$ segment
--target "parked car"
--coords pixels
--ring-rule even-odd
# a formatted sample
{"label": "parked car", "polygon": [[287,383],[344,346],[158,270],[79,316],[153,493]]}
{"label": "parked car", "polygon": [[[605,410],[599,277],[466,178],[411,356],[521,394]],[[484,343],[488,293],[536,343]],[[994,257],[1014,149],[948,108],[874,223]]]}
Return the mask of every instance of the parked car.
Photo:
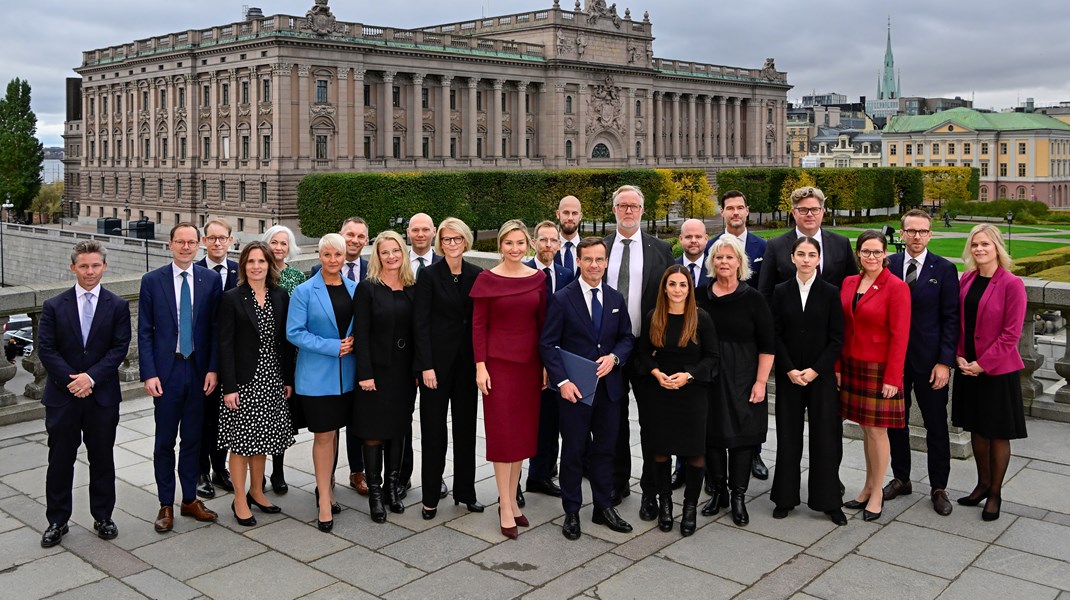
{"label": "parked car", "polygon": [[9,362],[14,362],[15,357],[20,354],[23,356],[29,356],[33,350],[33,336],[32,327],[27,327],[13,331],[5,331],[3,335],[5,356]]}
{"label": "parked car", "polygon": [[27,327],[31,327],[32,323],[30,317],[26,314],[14,314],[9,317],[0,330],[5,334],[4,338],[6,342],[8,332],[13,332]]}

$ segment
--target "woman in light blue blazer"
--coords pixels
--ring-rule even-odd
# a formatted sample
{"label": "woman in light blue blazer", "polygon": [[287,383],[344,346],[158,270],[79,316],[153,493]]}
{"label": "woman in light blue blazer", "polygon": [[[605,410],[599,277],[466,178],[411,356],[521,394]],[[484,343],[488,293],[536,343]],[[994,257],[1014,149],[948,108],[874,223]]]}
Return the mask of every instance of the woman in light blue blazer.
{"label": "woman in light blue blazer", "polygon": [[340,275],[345,256],[345,241],[340,235],[332,233],[322,237],[319,242],[320,271],[295,289],[290,300],[290,309],[287,320],[287,339],[299,349],[296,363],[295,386],[310,431],[314,433],[313,460],[316,482],[316,499],[319,512],[317,523],[321,531],[329,532],[333,527],[333,515],[341,511],[340,506],[334,502],[332,475],[337,443],[337,431],[349,422],[352,409],[352,393],[356,376],[356,359],[353,353],[353,309],[352,298],[357,284]]}

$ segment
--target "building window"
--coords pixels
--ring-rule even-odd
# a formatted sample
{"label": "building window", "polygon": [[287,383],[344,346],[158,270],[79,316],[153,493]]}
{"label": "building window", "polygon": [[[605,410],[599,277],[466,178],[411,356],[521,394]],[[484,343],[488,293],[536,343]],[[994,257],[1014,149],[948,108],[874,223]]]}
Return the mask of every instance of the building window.
{"label": "building window", "polygon": [[476,155],[479,159],[483,157],[483,138],[477,138],[476,143]]}
{"label": "building window", "polygon": [[328,158],[327,153],[327,135],[316,135],[315,139],[316,149],[316,160],[325,160]]}
{"label": "building window", "polygon": [[242,160],[249,160],[249,136],[244,134],[241,138],[241,146],[240,151]]}
{"label": "building window", "polygon": [[392,86],[392,106],[397,108],[401,106],[401,91],[399,86]]}
{"label": "building window", "polygon": [[[175,182],[176,196],[176,200],[182,200],[182,180],[177,178]],[[158,212],[157,215],[157,222],[159,222],[160,217]]]}
{"label": "building window", "polygon": [[259,186],[260,204],[266,204],[268,200],[267,192],[268,192],[267,186],[267,182],[260,182]]}
{"label": "building window", "polygon": [[947,150],[947,154],[950,155],[955,155],[956,151],[956,147],[954,143],[948,143]]}
{"label": "building window", "polygon": [[450,142],[450,157],[455,159],[457,154],[456,150],[457,148],[457,142],[456,138],[451,137]]}
{"label": "building window", "polygon": [[396,159],[400,159],[401,153],[401,137],[392,137],[392,157]]}
{"label": "building window", "polygon": [[102,156],[102,160],[107,161],[109,153],[108,151],[109,145],[106,140],[101,143]]}
{"label": "building window", "polygon": [[90,98],[89,101],[89,112],[90,116],[95,116],[96,112],[95,111],[96,102],[95,104],[95,98]]}
{"label": "building window", "polygon": [[364,136],[363,145],[363,155],[365,159],[371,158],[371,136]]}
{"label": "building window", "polygon": [[261,160],[270,160],[271,156],[271,135],[262,135],[262,151]]}
{"label": "building window", "polygon": [[146,194],[146,179],[143,177],[140,178],[139,187],[140,194],[143,198]]}
{"label": "building window", "polygon": [[635,150],[635,154],[636,158],[641,159],[643,158],[642,149],[642,142],[640,141],[636,141]]}
{"label": "building window", "polygon": [[[913,145],[908,143],[904,145],[905,153],[907,155],[913,155]],[[890,148],[890,153],[894,155],[895,144],[893,144],[889,146]]]}
{"label": "building window", "polygon": [[246,182],[243,180],[239,182],[239,202],[244,204],[246,200]]}
{"label": "building window", "polygon": [[259,220],[258,223],[258,233],[262,235],[265,231],[265,220]]}
{"label": "building window", "polygon": [[1018,154],[1021,155],[1025,155],[1026,153],[1026,143],[1024,142],[1018,142]]}
{"label": "building window", "polygon": [[363,84],[363,106],[367,107],[371,106],[371,88],[369,84]]}
{"label": "building window", "polygon": [[940,154],[940,148],[938,143],[933,143],[932,146],[931,150],[931,154],[935,156]]}
{"label": "building window", "polygon": [[221,86],[221,105],[225,106],[229,106],[229,84],[223,83]]}
{"label": "building window", "polygon": [[530,112],[530,94],[525,94],[524,99],[525,112]]}
{"label": "building window", "polygon": [[147,111],[149,110],[149,93],[147,90],[143,90],[141,96],[141,106],[142,110]]}
{"label": "building window", "polygon": [[115,98],[115,109],[116,113],[121,113],[122,111],[122,96],[120,95],[116,95]]}
{"label": "building window", "polygon": [[1026,200],[1026,191],[1024,186],[1018,186],[1016,192],[1016,196],[1018,200]]}
{"label": "building window", "polygon": [[603,143],[600,143],[595,145],[592,151],[591,158],[594,159],[606,159],[610,158],[610,152],[607,145]]}
{"label": "building window", "polygon": [[424,110],[429,108],[429,89],[425,88],[421,88],[421,106]]}
{"label": "building window", "polygon": [[328,81],[320,79],[316,81],[316,103],[323,104],[328,103],[327,85]]}
{"label": "building window", "polygon": [[999,176],[1002,177],[1006,177],[1008,172],[1008,167],[1007,163],[1005,163],[1001,162],[1000,164],[999,162]]}
{"label": "building window", "polygon": [[229,160],[230,157],[229,152],[229,136],[220,138],[221,150],[221,154],[220,158],[223,160]]}
{"label": "building window", "polygon": [[573,159],[573,145],[571,140],[565,142],[565,159]]}
{"label": "building window", "polygon": [[176,225],[181,222],[181,217],[180,213],[173,213],[173,223]]}
{"label": "building window", "polygon": [[219,199],[221,203],[225,202],[226,198],[226,180],[219,180]]}
{"label": "building window", "polygon": [[210,157],[211,139],[209,136],[205,136],[203,139],[202,160],[208,160]]}
{"label": "building window", "polygon": [[1006,142],[1001,142],[999,145],[999,154],[1002,155],[1006,155],[1008,152],[1008,146]]}
{"label": "building window", "polygon": [[449,90],[449,106],[451,111],[457,109],[456,104],[456,90]]}
{"label": "building window", "polygon": [[101,96],[101,108],[102,114],[107,115],[108,113],[108,96]]}
{"label": "building window", "polygon": [[892,156],[897,156],[897,145],[895,144],[890,144],[889,147],[889,155]]}
{"label": "building window", "polygon": [[507,143],[507,138],[503,137],[501,141],[501,156],[505,157],[508,156]]}
{"label": "building window", "polygon": [[427,137],[422,137],[422,157],[425,159],[429,158],[430,143],[430,139]]}
{"label": "building window", "polygon": [[1018,170],[1018,177],[1025,177],[1026,175],[1026,164],[1022,163],[1020,163],[1016,166],[1018,167],[1017,172]]}
{"label": "building window", "polygon": [[531,140],[527,138],[525,138],[525,152],[524,156],[528,158],[530,158],[531,155],[530,150],[530,146]]}
{"label": "building window", "polygon": [[963,143],[963,156],[967,156],[971,155],[972,148],[970,143],[966,142],[968,143]]}
{"label": "building window", "polygon": [[157,197],[161,199],[163,198],[163,179],[158,177],[157,182]]}
{"label": "building window", "polygon": [[919,156],[922,156],[924,152],[923,144],[919,143],[918,142],[916,150],[916,154]]}
{"label": "building window", "polygon": [[481,111],[483,110],[482,105],[482,92],[481,90],[477,90],[476,95],[476,107],[477,111]]}
{"label": "building window", "polygon": [[240,89],[240,104],[249,104],[249,81],[242,81]]}
{"label": "building window", "polygon": [[158,225],[162,223],[162,213],[158,211],[155,214],[155,223]]}
{"label": "building window", "polygon": [[980,167],[980,177],[987,177],[989,174],[989,164],[986,160],[985,162],[981,162]]}
{"label": "building window", "polygon": [[210,103],[211,91],[210,85],[204,85],[202,92],[203,93],[202,106],[206,108],[210,107]]}
{"label": "building window", "polygon": [[1007,190],[1006,186],[1000,186],[999,189],[999,193],[998,198],[1002,199],[1006,199],[1008,197],[1007,194]]}
{"label": "building window", "polygon": [[238,232],[243,232],[244,230],[244,218],[239,217],[237,220],[237,224],[236,228]]}
{"label": "building window", "polygon": [[161,156],[163,160],[167,160],[169,156],[169,149],[168,138],[164,137],[161,140]]}
{"label": "building window", "polygon": [[635,103],[635,116],[638,117],[642,117],[642,104],[640,100],[636,100]]}
{"label": "building window", "polygon": [[167,89],[161,89],[159,96],[160,103],[160,107],[166,109],[167,107]]}
{"label": "building window", "polygon": [[262,102],[267,103],[271,103],[271,81],[267,79],[262,81]]}
{"label": "building window", "polygon": [[503,93],[502,91],[500,101],[501,107],[501,111],[503,112],[507,112],[507,95],[504,91]]}
{"label": "building window", "polygon": [[988,188],[985,186],[981,186],[979,192],[979,200],[983,202],[988,200]]}
{"label": "building window", "polygon": [[565,113],[570,115],[573,111],[573,102],[571,96],[566,96],[565,101]]}
{"label": "building window", "polygon": [[989,152],[989,147],[988,143],[987,143],[982,142],[980,147],[980,151],[982,155],[987,155]]}
{"label": "building window", "polygon": [[207,199],[207,180],[202,178],[201,183],[200,195],[202,199]]}

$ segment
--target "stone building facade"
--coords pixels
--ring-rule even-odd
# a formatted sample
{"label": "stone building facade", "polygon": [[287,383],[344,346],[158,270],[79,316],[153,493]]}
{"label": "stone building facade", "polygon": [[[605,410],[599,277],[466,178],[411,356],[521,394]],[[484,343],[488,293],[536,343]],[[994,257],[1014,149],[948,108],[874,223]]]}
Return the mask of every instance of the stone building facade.
{"label": "stone building facade", "polygon": [[317,0],[305,16],[267,15],[250,8],[245,21],[201,30],[189,30],[82,53],[80,120],[67,122],[67,144],[80,146],[69,189],[77,190],[76,214],[83,220],[111,216],[153,219],[164,232],[177,221],[222,216],[238,225],[237,236],[249,238],[275,222],[296,224],[296,185],[307,173],[325,171],[388,171],[645,166],[684,166],[715,170],[740,166],[788,166],[786,136],[787,78],[769,58],[762,68],[741,68],[654,57],[652,21],[594,0],[566,11],[556,0],[549,9],[407,30],[339,21],[325,0]]}

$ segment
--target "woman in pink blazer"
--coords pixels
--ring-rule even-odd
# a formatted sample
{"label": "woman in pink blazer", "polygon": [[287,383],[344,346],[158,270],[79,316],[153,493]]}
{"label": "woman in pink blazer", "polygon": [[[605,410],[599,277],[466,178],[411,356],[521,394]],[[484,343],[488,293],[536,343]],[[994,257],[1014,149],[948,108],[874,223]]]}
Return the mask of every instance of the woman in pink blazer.
{"label": "woman in pink blazer", "polygon": [[886,429],[905,426],[905,405],[903,393],[903,375],[910,323],[910,294],[908,285],[897,278],[887,269],[886,240],[880,232],[867,229],[856,240],[856,251],[862,273],[845,278],[841,290],[841,302],[845,326],[844,343],[837,371],[842,417],[858,423],[862,427],[866,468],[866,484],[853,501],[844,502],[844,508],[863,509],[863,520],[872,521],[881,517],[883,502],[883,478],[890,461],[890,448]]}
{"label": "woman in pink blazer", "polygon": [[1027,299],[1023,282],[1009,272],[1011,259],[1004,246],[999,230],[991,224],[982,224],[973,228],[967,240],[963,257],[967,270],[960,281],[960,333],[956,359],[958,370],[954,381],[952,403],[952,423],[970,432],[978,480],[972,493],[957,500],[960,505],[975,506],[987,499],[982,515],[984,521],[999,519],[1001,500],[1001,489],[1010,458],[1010,440],[1027,437],[1018,371],[1024,366],[1017,348],[1025,319]]}

